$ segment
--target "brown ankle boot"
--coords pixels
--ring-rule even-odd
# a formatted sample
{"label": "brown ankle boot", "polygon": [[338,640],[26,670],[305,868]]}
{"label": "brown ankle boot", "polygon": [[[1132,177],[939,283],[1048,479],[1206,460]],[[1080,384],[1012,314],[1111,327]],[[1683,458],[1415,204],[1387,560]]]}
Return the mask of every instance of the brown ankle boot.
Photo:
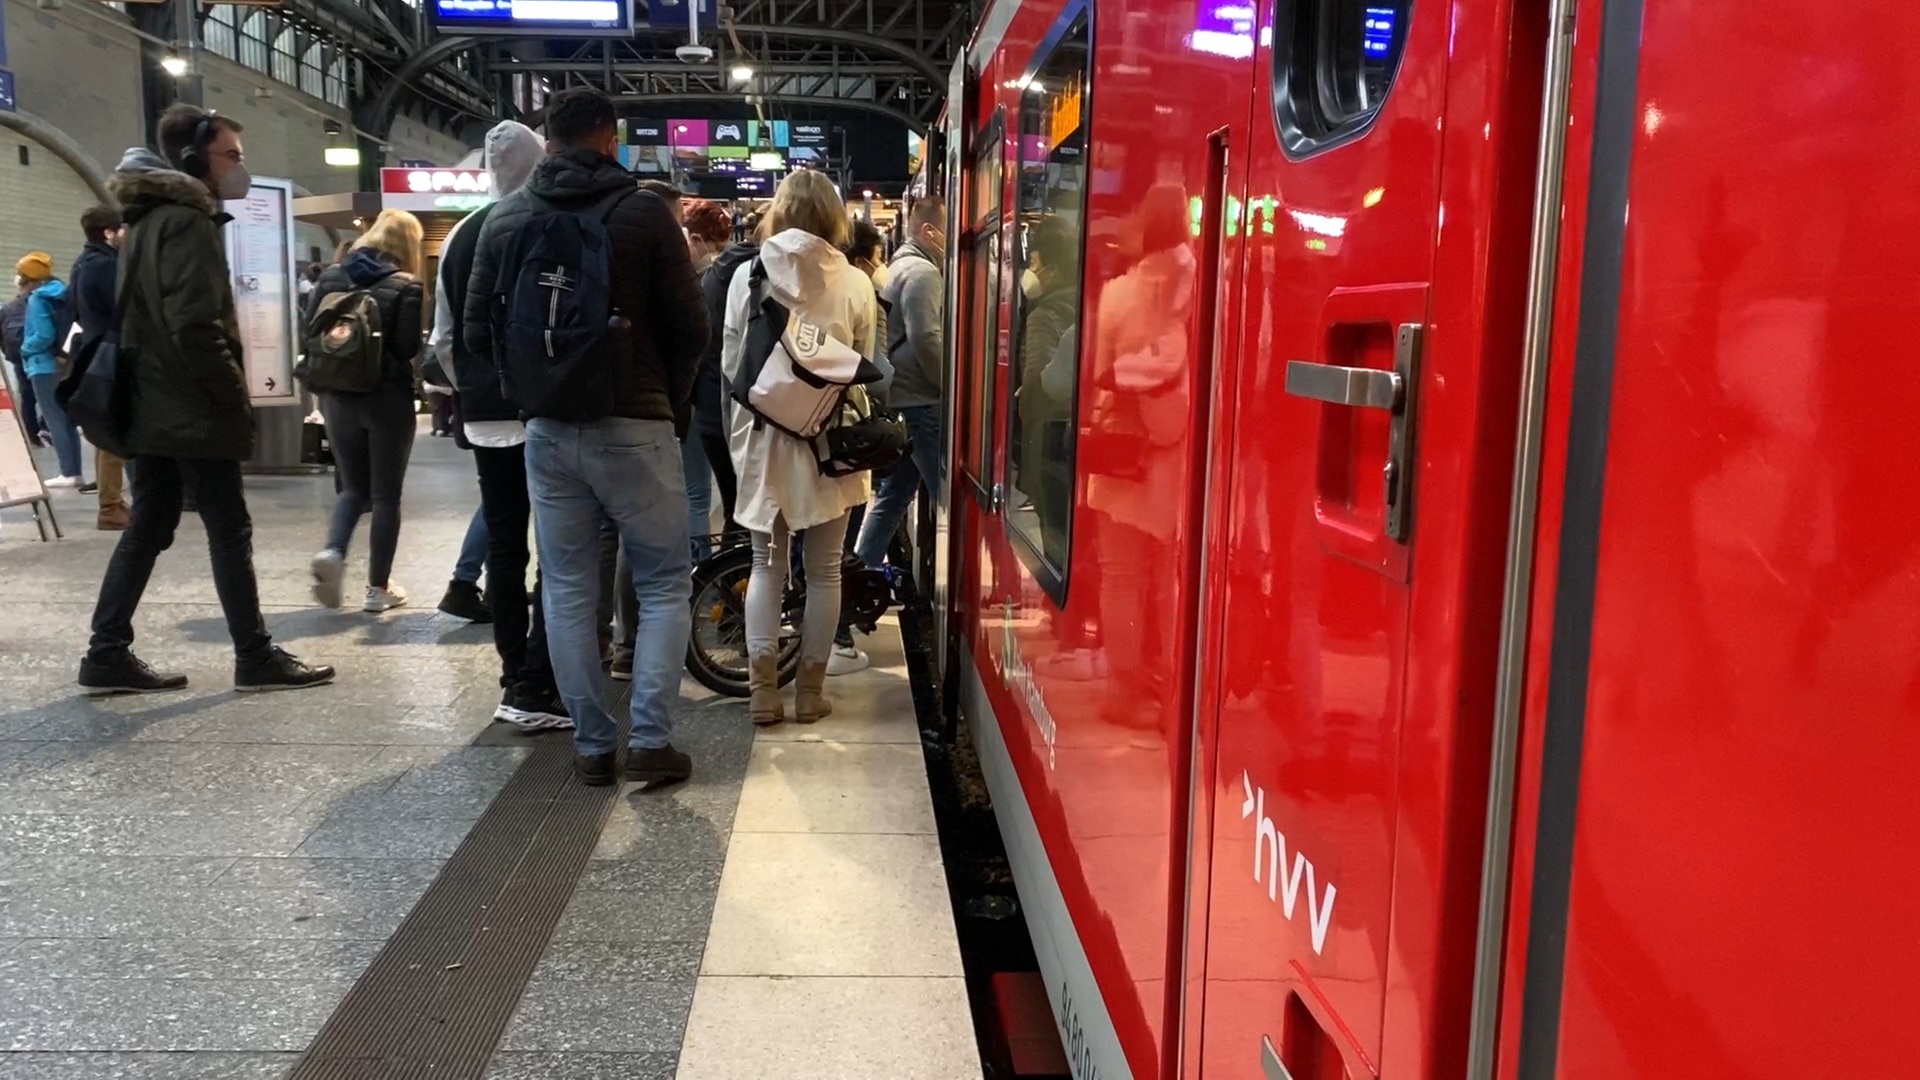
{"label": "brown ankle boot", "polygon": [[757,725],[775,725],[783,722],[785,717],[778,686],[778,659],[775,653],[761,653],[751,656],[749,664],[750,712],[751,721]]}
{"label": "brown ankle boot", "polygon": [[98,511],[97,520],[97,530],[102,531],[122,531],[128,527],[130,520],[129,510],[125,506],[117,505],[104,506]]}
{"label": "brown ankle boot", "polygon": [[833,704],[824,696],[824,685],[826,677],[826,661],[802,659],[796,680],[795,709],[795,720],[800,723],[813,723],[831,714]]}

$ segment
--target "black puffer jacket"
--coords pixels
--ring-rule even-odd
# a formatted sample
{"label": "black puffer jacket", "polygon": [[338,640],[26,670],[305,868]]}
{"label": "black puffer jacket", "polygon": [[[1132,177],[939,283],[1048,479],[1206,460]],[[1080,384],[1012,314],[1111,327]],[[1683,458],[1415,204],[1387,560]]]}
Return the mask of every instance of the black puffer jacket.
{"label": "black puffer jacket", "polygon": [[515,268],[501,265],[507,246],[518,228],[540,211],[584,212],[620,199],[606,214],[605,223],[612,241],[612,306],[632,322],[630,367],[609,415],[629,418],[674,421],[690,400],[701,354],[708,342],[708,320],[685,237],[666,204],[657,197],[637,190],[635,178],[615,161],[591,150],[574,149],[548,157],[538,166],[526,188],[498,202],[482,226],[464,305],[462,332],[465,345],[477,356],[495,356],[495,326],[491,308],[494,291],[509,286]]}
{"label": "black puffer jacket", "polygon": [[722,252],[708,268],[701,282],[710,326],[717,330],[711,335],[700,366],[695,399],[695,418],[697,430],[708,435],[725,436],[726,430],[723,418],[724,380],[721,369],[722,334],[716,329],[724,325],[727,293],[736,270],[751,260],[758,250],[758,244],[750,240],[732,244]]}
{"label": "black puffer jacket", "polygon": [[326,268],[307,299],[302,322],[310,336],[313,317],[328,296],[362,288],[371,293],[380,310],[383,353],[381,387],[411,388],[414,381],[413,362],[421,351],[423,286],[416,276],[399,269],[389,255],[363,247],[352,252],[346,261]]}

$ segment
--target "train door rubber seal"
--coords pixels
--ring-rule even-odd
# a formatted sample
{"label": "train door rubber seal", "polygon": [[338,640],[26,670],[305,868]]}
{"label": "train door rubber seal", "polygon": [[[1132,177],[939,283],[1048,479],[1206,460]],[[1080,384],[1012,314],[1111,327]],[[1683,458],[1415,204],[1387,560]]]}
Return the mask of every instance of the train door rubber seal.
{"label": "train door rubber seal", "polygon": [[1586,716],[1604,487],[1623,277],[1626,222],[1638,98],[1639,47],[1645,0],[1605,0],[1602,20],[1568,448],[1541,771],[1541,789],[1520,1033],[1518,1080],[1549,1080],[1556,1075],[1566,960],[1567,931]]}

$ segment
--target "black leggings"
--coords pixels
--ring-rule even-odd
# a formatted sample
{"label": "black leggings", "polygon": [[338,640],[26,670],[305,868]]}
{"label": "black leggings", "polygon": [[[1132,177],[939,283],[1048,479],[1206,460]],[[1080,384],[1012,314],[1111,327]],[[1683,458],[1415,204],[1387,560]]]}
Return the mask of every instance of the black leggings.
{"label": "black leggings", "polygon": [[384,386],[364,394],[321,394],[320,401],[341,489],[333,512],[326,547],[345,554],[360,516],[372,512],[368,582],[373,587],[387,586],[400,530],[400,504],[402,488],[416,432],[414,400],[410,387]]}

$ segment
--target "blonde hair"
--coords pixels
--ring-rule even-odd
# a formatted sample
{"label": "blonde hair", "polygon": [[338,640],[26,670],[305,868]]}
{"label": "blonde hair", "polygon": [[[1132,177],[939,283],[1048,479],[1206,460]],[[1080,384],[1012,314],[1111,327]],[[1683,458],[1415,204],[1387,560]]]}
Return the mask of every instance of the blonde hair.
{"label": "blonde hair", "polygon": [[825,174],[814,170],[802,169],[790,173],[779,185],[770,208],[760,223],[759,236],[762,241],[789,229],[799,229],[817,236],[836,248],[846,247],[850,234],[850,222],[836,186]]}
{"label": "blonde hair", "polygon": [[400,269],[416,276],[420,274],[423,261],[423,226],[416,216],[404,210],[386,209],[381,211],[369,229],[352,245],[354,250],[368,249],[388,255]]}

